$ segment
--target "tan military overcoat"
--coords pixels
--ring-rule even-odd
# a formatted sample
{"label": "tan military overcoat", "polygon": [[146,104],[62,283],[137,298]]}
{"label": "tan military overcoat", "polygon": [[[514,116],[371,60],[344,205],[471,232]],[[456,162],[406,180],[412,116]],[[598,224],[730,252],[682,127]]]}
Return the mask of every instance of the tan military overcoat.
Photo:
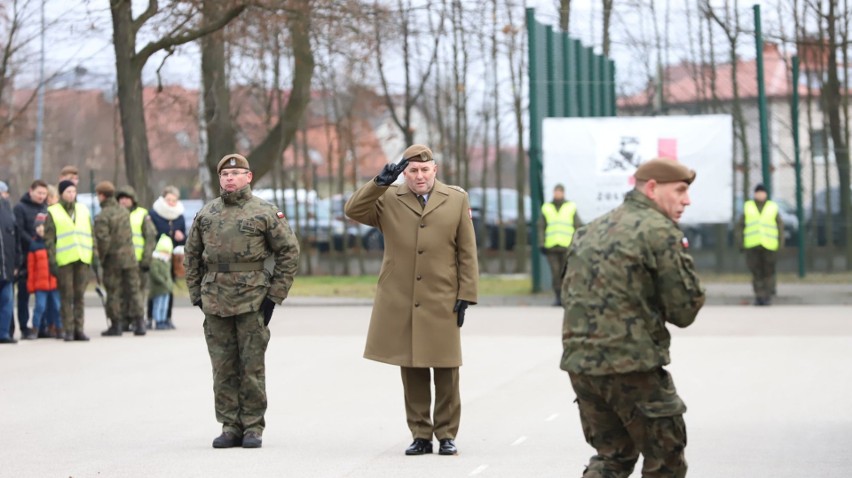
{"label": "tan military overcoat", "polygon": [[476,246],[467,193],[436,181],[425,208],[421,207],[415,195],[406,185],[379,186],[371,179],[347,201],[345,208],[346,215],[361,223],[379,228],[384,234],[385,248],[364,356],[369,359],[405,367],[457,367],[462,364],[460,332],[453,308],[457,299],[477,303],[478,267]]}

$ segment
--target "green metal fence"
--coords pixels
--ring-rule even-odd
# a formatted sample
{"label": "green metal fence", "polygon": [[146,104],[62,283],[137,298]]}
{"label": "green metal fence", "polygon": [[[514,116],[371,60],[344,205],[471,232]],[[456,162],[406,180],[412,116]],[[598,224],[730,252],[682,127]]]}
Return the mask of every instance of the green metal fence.
{"label": "green metal fence", "polygon": [[[542,171],[542,120],[547,117],[592,117],[615,116],[615,69],[613,61],[601,55],[596,55],[591,47],[584,47],[579,40],[570,37],[564,32],[554,32],[552,26],[540,24],[535,20],[535,9],[529,7],[526,12],[529,58],[529,120],[530,144],[529,151],[530,169],[529,173],[532,204],[532,225],[537,225],[544,199]],[[530,241],[533,292],[538,292],[549,274],[538,248],[538,228],[533,226]]]}

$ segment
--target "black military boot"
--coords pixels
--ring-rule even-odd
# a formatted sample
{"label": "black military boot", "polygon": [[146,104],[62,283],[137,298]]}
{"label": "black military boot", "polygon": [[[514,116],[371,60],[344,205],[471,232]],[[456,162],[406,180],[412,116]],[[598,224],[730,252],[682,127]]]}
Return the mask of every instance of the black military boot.
{"label": "black military boot", "polygon": [[240,446],[242,443],[242,437],[232,432],[223,432],[220,436],[214,439],[212,445],[215,448],[228,448]]}
{"label": "black military boot", "polygon": [[116,321],[111,321],[111,324],[109,328],[101,333],[102,336],[121,336],[123,332],[120,322]]}
{"label": "black military boot", "polygon": [[253,431],[249,431],[243,436],[242,445],[243,448],[260,448],[262,445],[262,439],[261,435]]}
{"label": "black military boot", "polygon": [[133,332],[135,336],[142,336],[146,335],[147,330],[145,321],[143,317],[137,317],[135,320],[135,328],[134,332]]}

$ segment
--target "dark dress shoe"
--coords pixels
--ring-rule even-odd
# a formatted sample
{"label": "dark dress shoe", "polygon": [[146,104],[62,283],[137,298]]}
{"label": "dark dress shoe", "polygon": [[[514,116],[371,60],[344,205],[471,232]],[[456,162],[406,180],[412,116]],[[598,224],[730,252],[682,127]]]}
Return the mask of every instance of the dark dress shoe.
{"label": "dark dress shoe", "polygon": [[439,455],[457,455],[458,451],[453,439],[440,439]]}
{"label": "dark dress shoe", "polygon": [[83,333],[79,332],[74,334],[74,340],[77,341],[88,341],[91,339]]}
{"label": "dark dress shoe", "polygon": [[242,437],[234,433],[230,432],[223,432],[220,436],[214,439],[212,445],[215,448],[228,448],[240,446],[242,443]]}
{"label": "dark dress shoe", "polygon": [[433,446],[431,440],[424,439],[420,438],[416,438],[410,446],[406,449],[405,454],[408,455],[416,455],[431,454],[433,451]]}
{"label": "dark dress shoe", "polygon": [[262,445],[262,439],[261,435],[255,432],[248,432],[243,436],[242,445],[243,448],[260,448]]}

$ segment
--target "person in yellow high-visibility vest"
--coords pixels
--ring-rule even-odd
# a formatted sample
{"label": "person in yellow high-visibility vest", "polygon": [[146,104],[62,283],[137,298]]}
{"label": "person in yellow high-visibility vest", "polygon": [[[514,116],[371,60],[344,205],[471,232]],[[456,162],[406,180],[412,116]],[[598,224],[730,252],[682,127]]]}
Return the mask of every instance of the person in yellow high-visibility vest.
{"label": "person in yellow high-visibility vest", "polygon": [[557,184],[554,188],[552,201],[543,205],[541,211],[540,231],[539,238],[541,252],[545,255],[551,270],[552,286],[555,296],[554,306],[561,306],[561,288],[562,276],[566,263],[567,252],[577,228],[582,224],[577,213],[577,208],[575,203],[565,200],[563,184]]}
{"label": "person in yellow high-visibility vest", "polygon": [[69,180],[62,180],[58,186],[61,201],[48,207],[48,213],[45,223],[45,243],[48,253],[50,272],[57,277],[57,285],[60,292],[60,313],[63,326],[65,341],[89,341],[88,336],[84,332],[84,311],[83,296],[89,280],[89,268],[92,263],[94,246],[91,215],[86,206],[76,202],[77,190],[75,183]]}
{"label": "person in yellow high-visibility vest", "polygon": [[752,274],[752,280],[755,297],[755,305],[763,306],[771,304],[771,299],[776,291],[776,275],[775,268],[777,253],[783,243],[783,223],[778,211],[778,205],[769,199],[766,189],[762,184],[758,184],[754,190],[753,199],[745,202],[743,213],[738,222],[736,239],[745,253],[747,266]]}
{"label": "person in yellow high-visibility vest", "polygon": [[[146,208],[140,207],[137,202],[135,190],[132,186],[126,185],[117,189],[116,198],[121,206],[125,207],[130,212],[130,220],[133,237],[134,250],[139,267],[140,287],[138,294],[143,306],[147,302],[148,282],[148,277],[154,251],[158,236],[156,228]],[[129,317],[125,316],[122,321],[125,331],[129,331],[132,325]],[[153,328],[152,321],[149,316],[147,329]],[[123,312],[129,310],[129,304],[124,304],[122,308]]]}

